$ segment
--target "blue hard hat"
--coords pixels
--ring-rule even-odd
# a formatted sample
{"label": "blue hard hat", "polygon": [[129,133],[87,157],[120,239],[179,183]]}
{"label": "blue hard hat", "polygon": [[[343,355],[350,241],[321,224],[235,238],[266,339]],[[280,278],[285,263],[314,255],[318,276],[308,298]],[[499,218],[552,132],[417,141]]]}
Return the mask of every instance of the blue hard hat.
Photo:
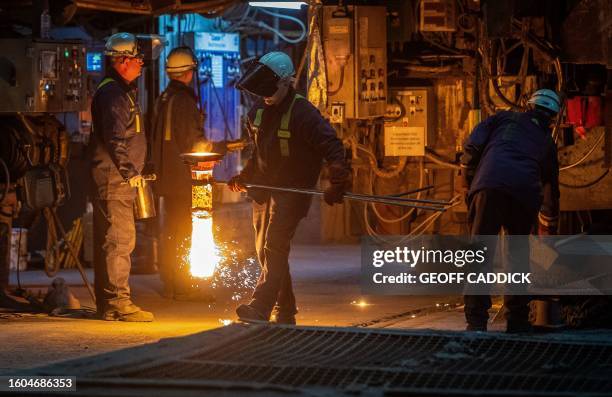
{"label": "blue hard hat", "polygon": [[528,104],[540,106],[553,112],[556,114],[560,111],[560,99],[558,95],[555,91],[548,89],[540,89],[533,93],[529,100],[528,99]]}
{"label": "blue hard hat", "polygon": [[278,51],[274,51],[266,54],[259,59],[259,63],[264,65],[268,67],[273,71],[281,78],[289,77],[294,75],[295,71],[293,63],[290,57],[286,53]]}

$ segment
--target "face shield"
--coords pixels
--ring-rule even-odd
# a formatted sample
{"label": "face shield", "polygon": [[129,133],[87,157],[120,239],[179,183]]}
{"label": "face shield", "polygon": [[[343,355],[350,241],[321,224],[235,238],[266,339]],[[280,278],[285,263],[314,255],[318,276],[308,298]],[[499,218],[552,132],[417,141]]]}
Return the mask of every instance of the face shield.
{"label": "face shield", "polygon": [[280,79],[278,75],[267,66],[256,61],[246,72],[236,85],[238,89],[247,91],[255,95],[262,97],[272,97],[276,92],[278,88],[277,84]]}

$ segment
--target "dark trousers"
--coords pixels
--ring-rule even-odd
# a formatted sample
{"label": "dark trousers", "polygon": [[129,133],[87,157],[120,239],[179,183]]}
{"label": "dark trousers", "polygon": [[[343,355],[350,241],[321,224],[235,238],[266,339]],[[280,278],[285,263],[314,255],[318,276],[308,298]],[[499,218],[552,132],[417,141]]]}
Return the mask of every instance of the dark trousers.
{"label": "dark trousers", "polygon": [[[474,193],[470,200],[468,214],[468,221],[470,225],[470,236],[485,235],[497,235],[503,227],[508,235],[526,235],[530,234],[536,222],[537,216],[537,211],[528,209],[507,193],[502,191],[485,189]],[[487,295],[464,295],[466,323],[476,326],[485,326],[489,318],[488,311],[491,306],[491,298]],[[504,296],[504,304],[506,308],[506,317],[509,322],[523,322],[528,320],[530,296],[520,296]],[[494,256],[494,252],[489,251],[490,258]],[[508,251],[513,251],[511,246]]]}
{"label": "dark trousers", "polygon": [[261,205],[253,201],[253,221],[257,256],[261,267],[261,273],[253,297],[252,305],[265,315],[269,316],[275,305],[278,304],[278,312],[283,316],[290,316],[295,315],[297,311],[290,272],[289,263],[290,243],[301,220],[306,214],[308,206],[303,197],[298,197],[294,194],[278,194],[270,198]]}
{"label": "dark trousers", "polygon": [[171,196],[164,196],[163,221],[163,225],[160,225],[160,277],[164,285],[165,293],[170,295],[187,293],[190,286],[190,278],[188,266],[188,256],[191,243],[192,222],[191,219],[191,196],[187,197],[179,196],[175,197]]}
{"label": "dark trousers", "polygon": [[94,230],[94,279],[96,300],[97,307],[99,312],[116,309],[120,309],[131,303],[130,296],[130,290],[128,282],[131,265],[130,255],[135,247],[135,229],[133,209],[133,199],[121,199],[119,200],[94,200],[94,212],[93,216]]}

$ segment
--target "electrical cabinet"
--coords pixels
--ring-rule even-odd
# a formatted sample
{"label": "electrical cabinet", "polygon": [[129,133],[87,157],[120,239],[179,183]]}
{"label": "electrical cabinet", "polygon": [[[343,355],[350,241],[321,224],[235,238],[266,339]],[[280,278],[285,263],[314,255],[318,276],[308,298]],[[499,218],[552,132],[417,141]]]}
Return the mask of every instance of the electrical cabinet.
{"label": "electrical cabinet", "polygon": [[[240,75],[240,57],[239,34],[233,33],[196,32],[194,36],[194,48],[198,62],[198,74],[200,85],[201,104],[206,116],[204,123],[204,129],[208,140],[215,141],[236,140],[241,138],[240,113],[240,92],[234,87]],[[237,173],[240,157],[238,152],[229,152],[215,168],[213,172],[216,179],[226,180]]]}
{"label": "electrical cabinet", "polygon": [[80,42],[34,41],[28,39],[0,39],[0,46],[2,53],[0,60],[0,112],[22,112],[26,113],[47,112],[72,112],[85,110],[87,103],[85,65],[86,61],[85,48]]}
{"label": "electrical cabinet", "polygon": [[387,97],[386,46],[386,8],[382,6],[349,6],[346,13],[342,12],[335,6],[324,6],[323,12],[322,32],[327,74],[329,112],[333,122],[341,122],[345,119],[367,119],[380,117],[384,115]]}
{"label": "electrical cabinet", "polygon": [[425,32],[451,32],[456,31],[456,4],[455,0],[420,0],[420,11],[419,30]]}
{"label": "electrical cabinet", "polygon": [[434,93],[432,87],[411,87],[391,90],[389,103],[385,117],[384,140],[385,156],[423,156],[425,152],[425,146],[433,144],[434,130]]}

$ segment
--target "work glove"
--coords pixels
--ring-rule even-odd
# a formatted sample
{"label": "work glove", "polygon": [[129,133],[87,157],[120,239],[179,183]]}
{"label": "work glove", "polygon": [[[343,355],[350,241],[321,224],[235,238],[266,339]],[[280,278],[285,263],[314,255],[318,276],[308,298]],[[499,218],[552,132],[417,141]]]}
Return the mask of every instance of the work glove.
{"label": "work glove", "polygon": [[144,185],[144,178],[142,175],[138,174],[128,179],[127,184],[128,182],[129,186],[134,188],[143,187]]}
{"label": "work glove", "polygon": [[243,180],[242,181],[241,175],[236,175],[230,179],[227,183],[228,188],[233,192],[246,192],[247,190]]}
{"label": "work glove", "polygon": [[339,163],[333,163],[329,165],[329,179],[331,184],[324,192],[324,200],[328,205],[339,204],[343,203],[344,194],[351,188],[350,169],[346,164],[337,162]]}
{"label": "work glove", "polygon": [[558,217],[554,216],[553,217],[544,215],[541,211],[538,217],[538,235],[543,236],[556,235],[558,226]]}

